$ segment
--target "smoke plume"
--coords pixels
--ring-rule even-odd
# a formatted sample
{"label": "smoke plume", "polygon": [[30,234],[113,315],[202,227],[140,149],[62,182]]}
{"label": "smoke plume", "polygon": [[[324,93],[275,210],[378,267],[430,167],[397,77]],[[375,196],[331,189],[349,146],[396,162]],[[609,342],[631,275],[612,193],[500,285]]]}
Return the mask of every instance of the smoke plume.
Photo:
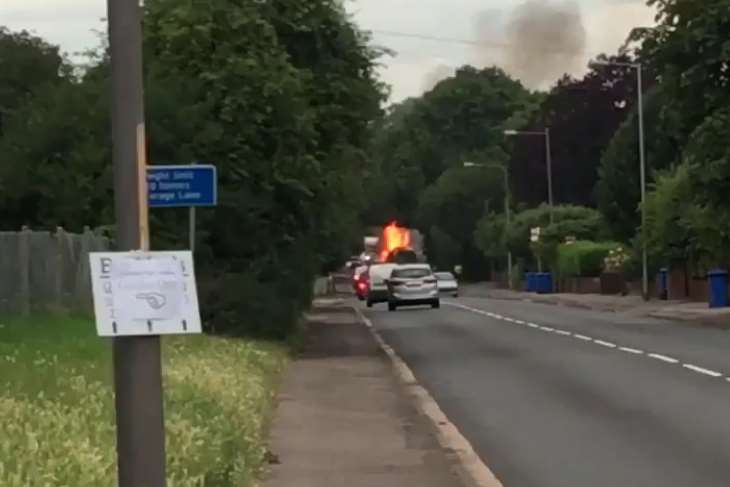
{"label": "smoke plume", "polygon": [[422,90],[425,92],[432,90],[439,82],[454,75],[454,68],[451,67],[445,64],[439,64],[432,69],[424,76]]}
{"label": "smoke plume", "polygon": [[548,82],[554,81],[565,73],[570,73],[580,69],[584,61],[583,56],[587,41],[587,37],[580,8],[575,1],[538,0],[526,0],[514,8],[505,25],[506,40],[504,65],[507,71],[521,80],[527,86],[532,88],[543,87]]}

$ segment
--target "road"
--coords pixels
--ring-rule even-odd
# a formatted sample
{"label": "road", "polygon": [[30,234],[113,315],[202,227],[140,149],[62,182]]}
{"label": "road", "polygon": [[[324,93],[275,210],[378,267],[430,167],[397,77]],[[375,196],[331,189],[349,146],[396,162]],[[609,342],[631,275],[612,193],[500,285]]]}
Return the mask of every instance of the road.
{"label": "road", "polygon": [[379,307],[365,312],[383,337],[407,363],[449,417],[506,487],[693,487],[730,486],[730,332],[669,322],[523,302],[465,298],[448,301],[441,310],[415,309],[390,313]]}

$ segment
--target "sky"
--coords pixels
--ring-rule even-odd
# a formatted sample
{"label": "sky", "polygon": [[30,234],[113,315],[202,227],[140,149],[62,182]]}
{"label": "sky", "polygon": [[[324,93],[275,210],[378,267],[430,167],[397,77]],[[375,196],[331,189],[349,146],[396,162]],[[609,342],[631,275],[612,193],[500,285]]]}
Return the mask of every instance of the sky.
{"label": "sky", "polygon": [[[396,102],[410,96],[418,96],[465,63],[482,67],[497,64],[531,88],[548,88],[564,73],[579,75],[584,72],[590,58],[601,52],[613,53],[619,48],[633,27],[653,25],[654,12],[645,5],[645,0],[344,0],[347,9],[361,28],[373,32],[373,43],[391,50],[393,54],[381,60],[380,77],[391,86],[391,101]],[[61,47],[72,56],[98,44],[98,31],[104,29],[101,19],[105,17],[106,0],[0,0],[0,24],[14,30],[27,29]]]}

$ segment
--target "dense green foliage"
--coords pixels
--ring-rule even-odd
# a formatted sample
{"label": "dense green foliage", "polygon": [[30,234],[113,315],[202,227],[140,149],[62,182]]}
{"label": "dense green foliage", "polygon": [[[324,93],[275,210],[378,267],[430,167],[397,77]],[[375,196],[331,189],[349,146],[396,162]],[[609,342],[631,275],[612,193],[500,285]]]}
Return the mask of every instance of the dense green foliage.
{"label": "dense green foliage", "polygon": [[[212,162],[220,168],[220,207],[200,213],[200,249],[197,256],[208,318],[218,329],[237,328],[243,316],[250,330],[271,333],[271,323],[293,324],[310,299],[312,276],[340,264],[361,235],[360,228],[395,220],[423,231],[430,260],[441,269],[462,264],[467,278],[484,278],[490,261],[501,267],[508,248],[524,267],[556,264],[558,246],[569,236],[587,240],[616,240],[634,248],[640,241],[637,70],[630,66],[593,65],[581,79],[563,78],[547,93],[532,93],[498,67],[463,67],[422,95],[380,111],[386,89],[374,74],[380,51],[368,46],[368,36],[358,30],[337,0],[274,2],[223,0],[181,4],[173,0],[150,0],[145,3],[145,75],[150,159],[155,163]],[[727,67],[730,0],[647,0],[658,9],[657,28],[633,30],[620,52],[597,56],[600,62],[642,63],[647,171],[649,185],[647,237],[653,267],[682,262],[704,267],[727,264],[730,257],[730,201],[730,153],[727,148],[730,123],[730,78]],[[107,58],[101,50],[84,71],[69,65],[54,47],[30,35],[0,30],[0,220],[3,227],[107,226],[112,222]],[[154,245],[159,249],[184,246],[185,211],[153,212]],[[504,129],[538,131],[551,128],[556,223],[548,219],[545,138],[537,136],[505,137]],[[505,226],[503,172],[508,172],[513,221]],[[541,226],[544,240],[531,246],[529,230]],[[483,166],[464,168],[464,161]]]}
{"label": "dense green foliage", "polygon": [[463,264],[466,277],[479,277],[484,270],[484,259],[474,242],[473,233],[486,208],[503,207],[504,191],[503,175],[499,168],[463,168],[463,162],[504,166],[507,158],[503,131],[514,115],[524,111],[534,103],[534,96],[498,68],[477,69],[466,65],[418,99],[410,99],[392,108],[378,127],[371,149],[374,169],[367,181],[369,208],[364,216],[367,222],[375,226],[394,219],[406,224],[418,226],[426,236],[429,257],[441,267],[450,268],[457,264]]}
{"label": "dense green foliage", "polygon": [[604,269],[604,260],[609,254],[613,250],[620,248],[621,244],[610,242],[577,241],[572,243],[566,243],[559,245],[557,252],[557,259],[555,269],[558,274],[562,277],[598,277]]}
{"label": "dense green foliage", "polygon": [[[517,129],[531,131],[542,131],[546,127],[550,128],[552,165],[554,197],[558,202],[586,206],[595,206],[594,188],[599,176],[598,170],[603,152],[616,131],[636,104],[636,88],[635,77],[629,69],[604,66],[593,66],[583,78],[575,79],[566,76],[558,81],[533,112],[522,122],[515,121],[511,126]],[[514,145],[511,155],[510,165],[515,198],[532,206],[536,206],[547,200],[546,149],[544,137],[521,135],[513,139]],[[612,61],[624,62],[629,59],[624,55],[606,59]]]}
{"label": "dense green foliage", "polygon": [[[578,240],[601,240],[604,234],[604,225],[601,215],[595,210],[583,207],[568,205],[557,206],[552,210],[553,216],[553,223],[550,219],[551,209],[547,204],[540,207],[523,211],[516,215],[507,229],[507,245],[515,257],[528,265],[537,266],[536,257],[540,259],[545,267],[549,268],[555,265],[558,246],[571,236]],[[536,243],[531,242],[531,228],[541,228],[540,240]]]}
{"label": "dense green foliage", "polygon": [[[199,212],[198,273],[207,321],[218,330],[246,331],[282,337],[298,321],[301,311],[310,304],[314,276],[342,262],[359,233],[360,215],[365,199],[361,181],[369,166],[363,150],[370,141],[373,121],[378,119],[385,90],[373,74],[379,52],[367,46],[368,37],[357,29],[336,0],[273,2],[222,0],[181,4],[173,0],[148,0],[144,8],[145,81],[150,162],[157,164],[208,162],[219,167],[219,207]],[[25,92],[14,97],[20,107],[11,114],[0,142],[0,215],[3,228],[64,226],[73,231],[85,225],[108,226],[113,223],[110,153],[108,57],[101,51],[81,77],[72,76],[70,68],[56,66],[56,75],[25,100]],[[153,248],[182,248],[186,241],[185,211],[156,209],[152,214]],[[32,39],[39,58],[55,51]],[[31,71],[35,66],[21,63],[16,69]]]}

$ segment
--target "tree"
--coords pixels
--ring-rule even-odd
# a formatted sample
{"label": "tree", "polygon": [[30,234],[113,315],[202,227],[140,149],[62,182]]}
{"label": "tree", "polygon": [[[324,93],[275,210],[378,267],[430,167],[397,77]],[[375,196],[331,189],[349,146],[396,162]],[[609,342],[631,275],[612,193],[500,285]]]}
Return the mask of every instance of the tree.
{"label": "tree", "polygon": [[485,208],[502,203],[504,196],[501,173],[487,168],[453,168],[444,172],[438,180],[423,193],[419,207],[418,227],[429,231],[427,245],[431,260],[451,265],[463,264],[467,273],[478,272],[483,260],[475,256],[480,256],[475,247],[473,236],[477,222],[485,212]]}
{"label": "tree", "polygon": [[[598,169],[602,154],[617,129],[631,111],[636,101],[635,75],[631,69],[605,66],[594,66],[581,80],[564,76],[543,99],[537,110],[519,124],[509,126],[516,129],[531,131],[540,131],[550,127],[554,198],[556,202],[586,206],[596,206],[593,190],[598,178]],[[545,138],[533,136],[520,136],[514,143],[510,164],[515,197],[531,206],[536,206],[547,201],[546,150]],[[602,61],[621,62],[631,61],[626,55],[609,57],[600,57]]]}
{"label": "tree", "polygon": [[[536,257],[540,256],[544,265],[549,266],[553,265],[557,256],[557,247],[568,237],[573,237],[579,240],[604,240],[605,234],[604,223],[600,213],[595,209],[570,205],[560,205],[553,208],[553,224],[550,220],[551,208],[547,205],[542,205],[537,208],[527,209],[516,214],[507,228],[506,237],[507,245],[515,257],[528,265],[535,265]],[[535,245],[531,242],[531,230],[538,227],[541,229],[539,244]]]}
{"label": "tree", "polygon": [[81,230],[85,225],[98,226],[111,222],[112,210],[109,119],[109,107],[106,94],[106,85],[65,80],[55,85],[48,85],[38,89],[32,99],[16,111],[5,127],[5,134],[0,140],[0,220],[5,228],[16,229],[25,224],[35,227],[54,228],[59,225],[72,230]]}
{"label": "tree", "polygon": [[377,181],[369,198],[374,206],[367,214],[369,223],[380,223],[384,220],[397,218],[407,224],[415,222],[420,194],[436,182],[447,169],[461,166],[466,159],[481,161],[503,161],[504,156],[502,132],[508,119],[532,105],[535,97],[497,67],[480,70],[470,66],[463,66],[450,78],[443,80],[420,98],[408,100],[393,108],[377,129],[371,151],[376,169],[372,179]]}
{"label": "tree", "polygon": [[242,316],[253,331],[272,331],[272,325],[282,325],[285,332],[309,301],[314,273],[346,251],[350,239],[341,233],[354,231],[360,200],[356,179],[365,161],[361,151],[369,137],[371,122],[378,114],[383,92],[374,75],[376,52],[367,47],[367,38],[349,21],[337,3],[329,0],[269,3],[226,0],[181,5],[173,0],[152,0],[145,3],[145,47],[148,59],[171,79],[201,82],[182,103],[201,110],[192,144],[195,158],[216,162],[220,177],[220,204],[204,227],[208,237],[202,243],[210,249],[208,296],[217,300],[212,320],[224,327],[238,327]]}
{"label": "tree", "polygon": [[696,240],[693,235],[692,224],[686,219],[693,211],[693,192],[688,164],[683,164],[670,171],[666,171],[658,175],[657,180],[652,190],[647,197],[647,226],[646,230],[647,246],[651,259],[657,262],[661,262],[666,265],[684,264],[697,256]]}
{"label": "tree", "polygon": [[3,126],[14,112],[29,101],[34,93],[42,87],[59,82],[70,74],[70,68],[64,61],[59,52],[58,48],[31,34],[26,31],[12,32],[0,25],[0,136],[3,131]]}
{"label": "tree", "polygon": [[[368,37],[359,31],[335,0],[297,0],[290,2],[242,2],[226,0],[182,4],[174,0],[148,0],[144,6],[145,74],[149,160],[153,163],[186,163],[199,160],[217,165],[219,173],[219,207],[199,212],[200,246],[196,257],[206,320],[220,330],[283,336],[297,324],[301,312],[310,304],[314,277],[347,254],[358,228],[364,198],[361,181],[368,163],[364,150],[385,93],[375,74],[377,51],[368,47]],[[12,119],[7,136],[0,141],[0,181],[3,224],[64,225],[74,229],[86,224],[105,226],[112,222],[108,90],[109,68],[105,51],[101,49],[84,76],[65,78],[53,86],[39,88],[20,116]],[[185,246],[184,211],[153,211],[152,216],[154,248],[175,248]]]}
{"label": "tree", "polygon": [[[616,132],[602,157],[596,193],[599,208],[612,231],[614,238],[624,241],[630,240],[640,224],[640,214],[638,210],[641,196],[638,129],[638,115],[634,109],[630,116]],[[654,173],[670,167],[678,162],[681,151],[681,139],[676,125],[681,115],[667,108],[666,96],[661,87],[656,87],[646,94],[644,107],[645,125],[647,184],[651,184]]]}

